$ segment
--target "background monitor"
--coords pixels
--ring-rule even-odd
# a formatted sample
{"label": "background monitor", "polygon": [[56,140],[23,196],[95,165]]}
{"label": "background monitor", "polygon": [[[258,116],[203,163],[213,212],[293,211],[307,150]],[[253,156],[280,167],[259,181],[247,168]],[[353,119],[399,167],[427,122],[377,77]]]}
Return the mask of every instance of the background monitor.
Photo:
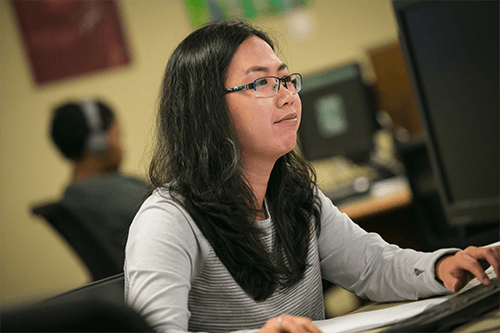
{"label": "background monitor", "polygon": [[375,114],[376,108],[372,89],[363,82],[359,64],[349,64],[315,75],[304,77],[300,95],[302,102],[302,114],[301,125],[299,129],[299,142],[305,158],[311,161],[325,159],[334,156],[343,156],[355,162],[366,161],[373,146],[373,136],[375,128]]}
{"label": "background monitor", "polygon": [[424,126],[429,154],[442,204],[449,223],[455,227],[499,221],[500,204],[499,127],[499,2],[493,1],[394,1],[393,6],[399,27],[400,41],[421,120]]}

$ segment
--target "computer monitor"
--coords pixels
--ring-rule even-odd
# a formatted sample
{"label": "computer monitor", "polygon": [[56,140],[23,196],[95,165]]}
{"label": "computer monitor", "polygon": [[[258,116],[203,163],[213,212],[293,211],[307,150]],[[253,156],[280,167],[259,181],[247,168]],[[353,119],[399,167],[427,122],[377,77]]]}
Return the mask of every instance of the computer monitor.
{"label": "computer monitor", "polygon": [[495,222],[499,221],[500,204],[499,129],[499,1],[400,1],[396,0],[393,5],[399,29],[399,35],[405,61],[422,122],[424,126],[429,154],[438,189],[448,223],[453,226],[463,226]]}
{"label": "computer monitor", "polygon": [[299,141],[302,152],[307,160],[314,161],[329,158],[335,156],[343,156],[357,163],[368,160],[369,153],[373,148],[373,136],[375,129],[375,116],[376,106],[373,94],[369,94],[371,88],[364,83],[359,65],[354,63],[335,68],[318,74],[304,77],[300,94],[302,102],[302,117],[299,132]]}

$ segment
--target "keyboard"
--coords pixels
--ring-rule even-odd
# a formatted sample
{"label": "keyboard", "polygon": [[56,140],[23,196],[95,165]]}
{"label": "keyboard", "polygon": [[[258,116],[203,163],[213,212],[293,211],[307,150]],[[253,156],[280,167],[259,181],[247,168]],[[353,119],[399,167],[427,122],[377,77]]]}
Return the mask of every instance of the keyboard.
{"label": "keyboard", "polygon": [[352,180],[335,186],[324,191],[325,195],[329,197],[336,205],[340,205],[345,201],[350,199],[354,199],[358,197],[362,197],[364,195],[369,195],[370,191],[371,184],[367,177],[359,177]]}
{"label": "keyboard", "polygon": [[491,311],[500,308],[500,279],[494,278],[488,286],[478,285],[456,295],[445,301],[426,310],[420,314],[397,323],[384,330],[378,333],[401,332],[448,332],[474,319],[478,318]]}

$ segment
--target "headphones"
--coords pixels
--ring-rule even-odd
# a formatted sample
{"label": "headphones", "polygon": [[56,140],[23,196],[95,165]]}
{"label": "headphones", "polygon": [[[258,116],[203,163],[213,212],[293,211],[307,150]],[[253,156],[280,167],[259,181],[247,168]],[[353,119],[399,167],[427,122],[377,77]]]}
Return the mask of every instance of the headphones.
{"label": "headphones", "polygon": [[86,139],[85,147],[85,151],[98,155],[103,155],[107,149],[108,140],[106,132],[102,128],[102,120],[100,115],[99,108],[98,104],[90,98],[86,98],[79,104],[82,110],[87,123],[90,129],[90,132]]}

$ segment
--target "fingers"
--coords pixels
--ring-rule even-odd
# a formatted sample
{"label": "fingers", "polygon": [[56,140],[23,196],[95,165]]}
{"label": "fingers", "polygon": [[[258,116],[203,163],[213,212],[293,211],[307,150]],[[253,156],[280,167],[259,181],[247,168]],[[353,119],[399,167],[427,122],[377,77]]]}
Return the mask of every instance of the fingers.
{"label": "fingers", "polygon": [[297,317],[289,315],[283,315],[276,318],[271,319],[261,328],[260,333],[277,332],[302,333],[322,333],[317,327],[310,319],[302,317]]}
{"label": "fingers", "polygon": [[[479,251],[476,251],[477,248],[472,248],[470,247],[465,250],[459,252],[455,255],[457,260],[456,264],[458,269],[463,270],[463,285],[464,285],[473,278],[476,276],[481,283],[486,285],[490,282],[488,277],[483,268],[480,264],[478,260],[483,258],[476,257],[480,255]],[[470,271],[471,275],[466,273]]]}
{"label": "fingers", "polygon": [[307,318],[301,317],[296,317],[288,315],[283,315],[281,323],[281,332],[298,333],[322,333],[311,320]]}
{"label": "fingers", "polygon": [[449,286],[444,286],[448,289],[453,291],[454,292],[458,292],[463,286],[462,282],[457,278],[453,278],[450,283]]}
{"label": "fingers", "polygon": [[469,260],[472,266],[468,271],[478,278],[479,281],[484,284],[489,284],[489,279],[484,270],[490,266],[492,266],[497,276],[500,277],[500,246],[496,246],[492,247],[469,247],[464,250],[464,254],[470,256],[473,260]]}
{"label": "fingers", "polygon": [[484,248],[485,252],[485,258],[484,258],[493,268],[495,272],[496,276],[500,278],[500,246],[495,246],[493,247],[488,247]]}
{"label": "fingers", "polygon": [[475,247],[471,246],[462,251],[457,252],[455,255],[444,257],[439,268],[439,276],[446,288],[456,292],[468,283],[472,278],[477,277],[480,282],[485,285],[489,284],[490,280],[485,272],[485,268],[492,266],[497,276],[500,276],[500,246],[490,247]]}

